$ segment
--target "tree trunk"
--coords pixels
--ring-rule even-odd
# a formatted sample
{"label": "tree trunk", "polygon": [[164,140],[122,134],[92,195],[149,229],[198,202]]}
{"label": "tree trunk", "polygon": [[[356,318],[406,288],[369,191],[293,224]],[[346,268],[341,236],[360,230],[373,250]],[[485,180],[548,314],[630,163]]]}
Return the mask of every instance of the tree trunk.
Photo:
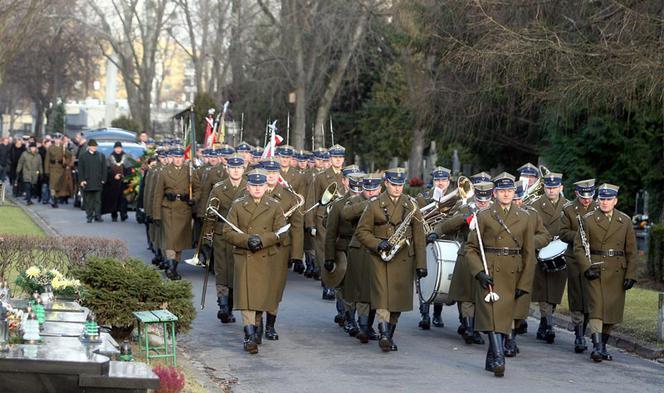
{"label": "tree trunk", "polygon": [[323,134],[316,134],[325,126],[333,100],[343,80],[351,58],[355,50],[363,37],[366,27],[368,19],[368,15],[364,12],[360,17],[354,30],[349,44],[344,50],[338,63],[328,82],[323,95],[320,100],[316,116],[315,125],[317,144],[323,141]]}
{"label": "tree trunk", "polygon": [[413,129],[411,135],[411,147],[408,162],[408,174],[409,178],[416,177],[423,178],[423,153],[425,141],[425,137],[427,133],[426,129],[423,127],[418,127]]}
{"label": "tree trunk", "polygon": [[[292,139],[292,144],[297,149],[304,149],[306,130],[306,110],[307,106],[306,85],[306,74],[304,65],[305,51],[302,38],[302,31],[299,29],[294,29],[293,34],[293,47],[295,54],[296,76],[295,95],[296,93],[295,115]],[[291,23],[291,27],[302,25],[298,22],[300,19],[298,9],[296,5],[296,0],[289,0],[291,17],[295,23]]]}

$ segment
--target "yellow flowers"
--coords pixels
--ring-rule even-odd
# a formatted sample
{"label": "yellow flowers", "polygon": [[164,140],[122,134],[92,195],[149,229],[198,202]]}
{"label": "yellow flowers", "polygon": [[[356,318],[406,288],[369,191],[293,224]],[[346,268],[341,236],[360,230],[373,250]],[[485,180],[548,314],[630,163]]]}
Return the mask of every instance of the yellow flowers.
{"label": "yellow flowers", "polygon": [[41,271],[38,267],[34,266],[32,266],[26,270],[25,274],[30,278],[37,278],[40,274],[41,276]]}

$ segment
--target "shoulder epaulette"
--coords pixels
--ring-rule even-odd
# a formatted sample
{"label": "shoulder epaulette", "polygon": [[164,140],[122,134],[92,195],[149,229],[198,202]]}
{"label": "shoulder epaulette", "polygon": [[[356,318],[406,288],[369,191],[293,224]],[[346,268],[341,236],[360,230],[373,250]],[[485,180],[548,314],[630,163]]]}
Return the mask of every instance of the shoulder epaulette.
{"label": "shoulder epaulette", "polygon": [[593,211],[587,212],[589,213],[584,214],[583,218],[587,218],[593,215],[595,211],[594,209]]}
{"label": "shoulder epaulette", "polygon": [[563,209],[570,207],[572,207],[573,206],[575,201],[574,200],[570,200],[572,201],[569,201],[563,205]]}

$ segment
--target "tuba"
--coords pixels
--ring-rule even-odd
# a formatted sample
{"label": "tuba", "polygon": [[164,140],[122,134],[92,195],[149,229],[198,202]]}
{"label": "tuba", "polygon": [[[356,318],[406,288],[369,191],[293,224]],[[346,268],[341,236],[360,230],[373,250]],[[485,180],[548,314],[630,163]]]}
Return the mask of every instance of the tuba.
{"label": "tuba", "polygon": [[457,188],[449,194],[444,196],[440,201],[434,201],[420,209],[423,216],[424,233],[431,233],[434,227],[445,218],[452,214],[461,206],[465,205],[467,200],[474,196],[474,188],[472,183],[466,176],[460,176],[457,181]]}
{"label": "tuba", "polygon": [[[541,164],[538,168],[540,172],[540,176],[530,187],[525,187],[526,184],[524,179],[524,183],[525,193],[523,199],[523,204],[526,205],[530,204],[538,198],[543,195],[544,191],[544,185],[543,178],[547,176],[551,171]],[[520,178],[519,181],[523,181]]]}
{"label": "tuba", "polygon": [[418,206],[415,200],[411,198],[410,201],[413,206],[412,210],[407,215],[395,230],[393,234],[386,240],[391,246],[389,250],[380,252],[380,256],[383,261],[388,262],[397,254],[407,241],[406,237],[407,229],[415,214],[418,210]]}

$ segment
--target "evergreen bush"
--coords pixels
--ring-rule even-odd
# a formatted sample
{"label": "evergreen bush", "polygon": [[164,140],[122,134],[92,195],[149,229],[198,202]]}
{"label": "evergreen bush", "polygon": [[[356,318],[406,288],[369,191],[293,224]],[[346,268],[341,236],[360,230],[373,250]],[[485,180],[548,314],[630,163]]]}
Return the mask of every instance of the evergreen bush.
{"label": "evergreen bush", "polygon": [[122,338],[130,333],[135,321],[132,312],[162,309],[167,309],[179,318],[176,328],[177,332],[184,332],[190,329],[193,320],[195,316],[195,310],[192,303],[193,296],[191,283],[184,281],[166,281],[162,279],[160,273],[137,259],[120,260],[111,258],[90,258],[84,266],[80,267],[73,272],[74,276],[80,280],[83,285],[81,292],[81,300],[83,305],[91,309],[100,325],[111,325],[111,333],[114,337]]}

